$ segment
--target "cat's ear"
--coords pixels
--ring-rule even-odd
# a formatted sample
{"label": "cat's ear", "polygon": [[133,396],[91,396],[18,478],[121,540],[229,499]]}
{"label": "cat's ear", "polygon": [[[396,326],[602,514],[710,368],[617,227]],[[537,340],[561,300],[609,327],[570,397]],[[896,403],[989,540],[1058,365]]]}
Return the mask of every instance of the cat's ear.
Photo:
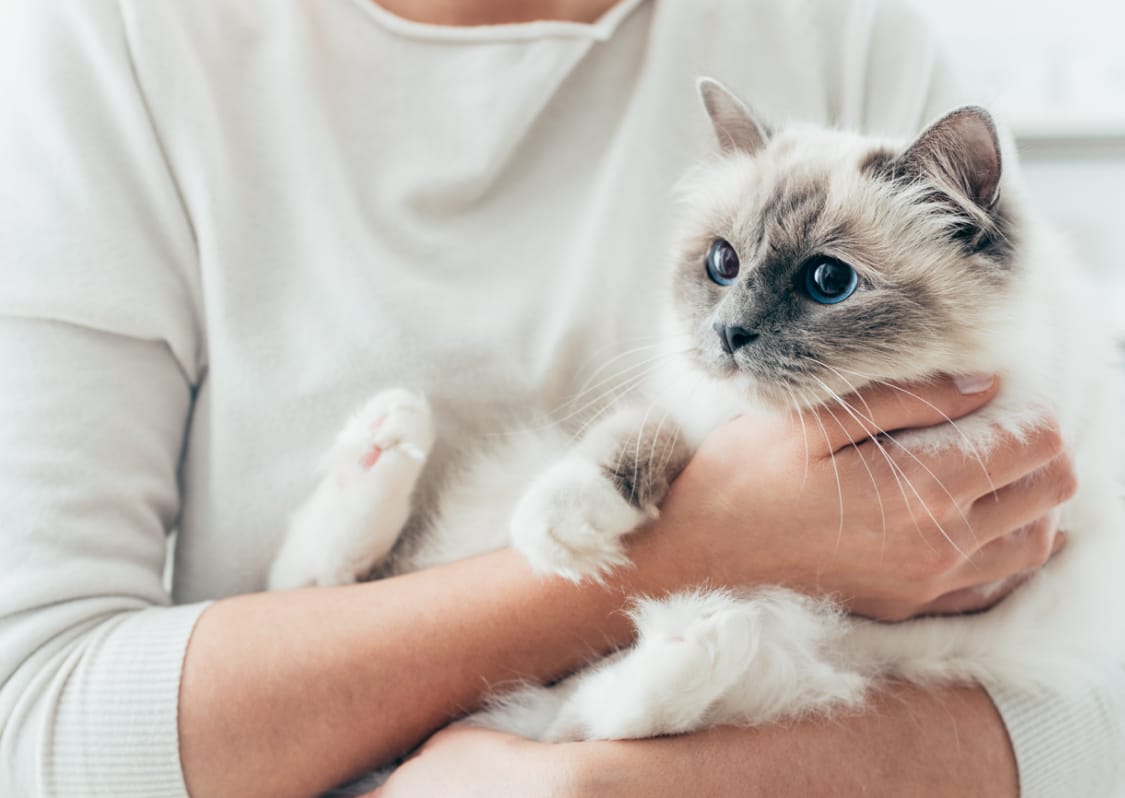
{"label": "cat's ear", "polygon": [[768,138],[768,129],[756,121],[754,114],[744,102],[722,84],[711,78],[703,77],[698,82],[698,89],[705,108],[710,118],[721,149],[724,153],[741,152],[752,155],[763,148]]}
{"label": "cat's ear", "polygon": [[898,172],[928,175],[956,190],[982,208],[990,209],[997,199],[1001,174],[1001,151],[996,129],[990,114],[981,107],[967,106],[951,112],[930,126],[897,160]]}

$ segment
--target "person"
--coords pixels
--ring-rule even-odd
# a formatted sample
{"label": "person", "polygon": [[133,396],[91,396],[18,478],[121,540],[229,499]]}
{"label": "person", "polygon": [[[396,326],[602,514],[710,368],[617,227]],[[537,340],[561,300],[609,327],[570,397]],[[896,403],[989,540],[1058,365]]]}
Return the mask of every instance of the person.
{"label": "person", "polygon": [[[956,90],[929,34],[892,2],[761,2],[334,0],[312,3],[133,0],[11,1],[0,9],[0,419],[0,793],[7,795],[308,796],[407,753],[506,679],[553,679],[630,640],[627,599],[699,584],[778,584],[843,598],[854,612],[886,620],[983,608],[972,587],[1040,566],[1061,543],[1050,513],[1074,488],[1065,449],[1049,422],[1026,441],[1007,440],[986,461],[992,478],[947,454],[899,463],[969,557],[956,556],[870,452],[864,431],[815,411],[771,425],[736,421],[711,437],[676,482],[660,519],[629,542],[633,565],[600,584],[541,580],[509,549],[382,581],[332,588],[262,593],[287,518],[313,481],[312,464],[348,411],[376,389],[403,383],[426,391],[443,425],[429,476],[438,483],[479,431],[566,400],[589,364],[651,337],[677,177],[711,146],[692,86],[698,74],[716,75],[768,113],[905,136],[956,102]],[[1108,794],[1122,746],[1121,683],[1076,694],[1023,695],[971,686],[926,691],[897,683],[878,693],[866,711],[757,729],[721,728],[673,739],[545,745],[462,727],[438,733],[383,786],[381,795],[1007,795]],[[864,394],[884,429],[927,426],[974,411],[997,391],[987,377]],[[177,530],[170,583],[163,579],[167,536]],[[797,421],[824,423],[824,435],[800,436]]]}

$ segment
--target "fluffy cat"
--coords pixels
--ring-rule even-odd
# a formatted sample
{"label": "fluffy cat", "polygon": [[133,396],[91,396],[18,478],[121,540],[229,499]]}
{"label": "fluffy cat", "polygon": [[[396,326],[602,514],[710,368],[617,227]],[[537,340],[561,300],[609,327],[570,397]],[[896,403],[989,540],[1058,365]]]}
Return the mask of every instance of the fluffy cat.
{"label": "fluffy cat", "polygon": [[[893,676],[925,684],[975,680],[1021,688],[1086,677],[1122,661],[1123,626],[1099,622],[1109,607],[1124,607],[1125,514],[1120,496],[1117,417],[1123,407],[1113,346],[1088,307],[1094,292],[1061,242],[1023,205],[1016,173],[986,110],[970,107],[952,111],[907,145],[812,126],[767,130],[744,104],[718,83],[705,78],[699,88],[720,144],[718,155],[687,178],[680,243],[675,256],[667,331],[669,353],[636,400],[623,401],[576,444],[557,424],[524,431],[478,459],[442,491],[435,507],[411,508],[411,495],[434,438],[432,419],[424,397],[399,389],[378,393],[343,429],[325,464],[323,480],[297,513],[270,575],[271,588],[338,584],[427,566],[512,544],[539,571],[572,579],[594,578],[627,561],[621,539],[656,515],[664,493],[707,433],[737,414],[825,404],[872,382],[928,379],[940,374],[1000,373],[1003,389],[987,407],[953,425],[895,436],[897,448],[962,447],[977,457],[991,446],[998,428],[1022,434],[1051,410],[1074,452],[1080,488],[1061,513],[1071,543],[1033,578],[987,614],[884,624],[849,617],[831,603],[770,586],[740,594],[705,590],[637,604],[637,643],[551,687],[527,686],[502,698],[470,720],[541,740],[632,738],[691,731],[719,723],[754,724],[860,702],[873,680]],[[389,557],[411,512],[425,513],[427,532],[401,556]]]}

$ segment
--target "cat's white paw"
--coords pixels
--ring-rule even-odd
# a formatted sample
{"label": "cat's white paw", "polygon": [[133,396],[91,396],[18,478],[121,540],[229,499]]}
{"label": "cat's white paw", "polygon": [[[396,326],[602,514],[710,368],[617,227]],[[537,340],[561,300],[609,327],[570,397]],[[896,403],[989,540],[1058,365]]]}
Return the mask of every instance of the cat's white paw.
{"label": "cat's white paw", "polygon": [[512,545],[524,555],[538,572],[558,574],[576,582],[586,577],[600,578],[611,570],[629,562],[620,539],[651,517],[627,502],[597,464],[576,456],[559,462],[535,480],[516,506],[511,523]]}
{"label": "cat's white paw", "polygon": [[720,591],[691,593],[640,602],[635,615],[639,642],[616,660],[573,678],[576,684],[545,736],[546,740],[625,739],[689,732],[720,724],[758,725],[809,712],[856,705],[863,699],[868,680],[836,659],[844,622],[836,608],[780,588],[770,588],[742,598]]}
{"label": "cat's white paw", "polygon": [[313,585],[350,584],[367,576],[373,567],[389,553],[410,514],[413,489],[435,439],[430,409],[423,396],[399,388],[375,394],[344,426],[324,461],[324,474],[311,496],[295,512],[285,541],[271,569],[268,582],[271,590]]}
{"label": "cat's white paw", "polygon": [[695,731],[709,726],[714,705],[746,675],[747,664],[755,655],[758,628],[756,615],[743,604],[722,594],[688,597],[691,607],[676,607],[654,601],[641,612],[638,644],[619,658],[582,678],[544,736],[546,740],[632,739]]}
{"label": "cat's white paw", "polygon": [[491,729],[527,739],[540,740],[559,712],[570,692],[567,681],[550,686],[543,686],[535,684],[526,684],[504,694],[492,698],[483,709],[457,722],[461,724]]}
{"label": "cat's white paw", "polygon": [[387,452],[424,463],[434,442],[434,432],[430,408],[424,396],[401,388],[395,388],[378,393],[351,417],[339,434],[327,459],[330,469],[358,469],[364,472],[372,469]]}

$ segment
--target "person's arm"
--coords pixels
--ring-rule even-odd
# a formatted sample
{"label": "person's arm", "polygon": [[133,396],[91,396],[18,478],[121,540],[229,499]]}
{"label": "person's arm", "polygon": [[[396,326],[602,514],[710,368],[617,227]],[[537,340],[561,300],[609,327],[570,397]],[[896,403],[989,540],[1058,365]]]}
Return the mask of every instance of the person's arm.
{"label": "person's arm", "polygon": [[64,3],[0,2],[0,628],[0,794],[10,796],[64,795],[183,796],[176,725],[176,700],[183,650],[203,605],[174,607],[162,583],[168,533],[179,511],[177,472],[185,427],[201,365],[202,343],[188,271],[194,251],[191,231],[132,75],[118,3],[101,0]]}
{"label": "person's arm", "polygon": [[754,729],[723,727],[680,738],[593,744],[586,751],[572,750],[575,795],[622,798],[651,798],[678,795],[706,795],[715,798],[758,796],[773,798],[894,796],[1018,798],[1018,775],[1003,722],[983,689],[968,687],[929,691],[903,684],[880,692],[863,712],[826,719],[815,718]]}
{"label": "person's arm", "polygon": [[[434,737],[374,795],[378,798],[408,798],[415,795],[471,796],[518,795],[528,798],[660,798],[678,796],[705,796],[709,798],[777,798],[894,796],[1018,798],[1018,778],[1004,725],[986,694],[978,688],[951,688],[934,692],[899,684],[877,695],[866,711],[829,718],[812,718],[757,728],[721,727],[683,736],[627,741],[604,741],[543,745],[472,727],[453,728]],[[478,764],[483,761],[491,763],[486,773]]]}
{"label": "person's arm", "polygon": [[[1061,769],[1037,775],[1031,785],[1022,786],[1005,724],[985,691],[978,687],[952,687],[930,690],[897,683],[877,693],[862,712],[810,718],[758,728],[722,727],[683,736],[627,741],[602,741],[547,745],[469,726],[455,727],[437,734],[373,796],[380,798],[408,798],[415,795],[470,796],[519,795],[525,798],[657,798],[688,795],[712,798],[781,798],[882,796],[1024,798],[1053,795],[1114,797],[1123,794],[1125,766],[1120,757],[1102,757],[1096,747]],[[1089,736],[1120,740],[1125,720],[1125,667],[1105,684],[1071,693],[1065,710],[1087,728]],[[1051,728],[1037,728],[1030,733],[1048,745],[1063,745]]]}

